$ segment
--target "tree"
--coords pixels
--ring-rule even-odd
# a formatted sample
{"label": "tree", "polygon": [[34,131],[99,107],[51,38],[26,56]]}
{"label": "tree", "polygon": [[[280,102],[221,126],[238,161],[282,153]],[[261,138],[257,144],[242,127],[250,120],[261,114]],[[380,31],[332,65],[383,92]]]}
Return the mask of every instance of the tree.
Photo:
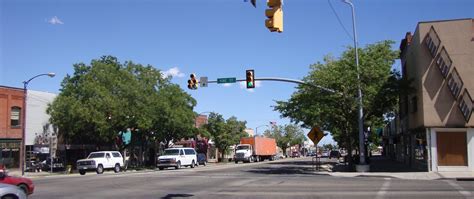
{"label": "tree", "polygon": [[57,98],[49,106],[47,111],[51,116],[51,123],[58,127],[60,132],[67,142],[75,144],[92,143],[99,145],[108,145],[112,144],[118,131],[125,129],[129,124],[129,120],[124,119],[132,116],[130,104],[134,104],[133,100],[134,93],[131,92],[134,85],[133,76],[125,71],[115,57],[105,56],[98,60],[92,60],[91,65],[86,65],[82,63],[73,65],[75,71],[72,76],[68,75],[63,79],[61,91]]}
{"label": "tree", "polygon": [[239,143],[241,137],[245,137],[246,133],[245,134],[246,122],[244,121],[238,121],[236,117],[233,116],[226,120],[219,114],[213,112],[209,114],[208,122],[205,126],[216,146],[219,150],[221,154],[221,159],[224,160],[224,156],[227,151],[231,146]]}
{"label": "tree", "polygon": [[197,133],[194,128],[195,113],[193,112],[193,108],[196,104],[196,100],[194,99],[177,85],[166,85],[158,91],[158,97],[152,118],[154,118],[153,126],[154,131],[156,132],[159,139],[163,141],[168,145],[170,141],[176,141],[185,138],[193,137]]}
{"label": "tree", "polygon": [[289,146],[293,146],[299,144],[303,144],[304,140],[304,136],[303,132],[301,128],[294,124],[289,124],[284,126],[280,125],[276,125],[271,128],[271,130],[266,130],[264,134],[267,137],[274,138],[276,141],[277,146],[281,148],[283,151],[284,155],[286,155],[286,151]]}
{"label": "tree", "polygon": [[[354,50],[350,46],[342,55],[339,59],[330,56],[326,56],[323,63],[319,62],[310,66],[310,72],[303,80],[309,84],[317,85],[334,90],[335,92],[330,92],[304,85],[298,87],[298,91],[296,91],[288,101],[278,101],[274,109],[278,111],[285,117],[289,117],[293,122],[302,123],[303,127],[310,128],[314,126],[321,126],[322,128],[331,132],[335,140],[342,146],[350,151],[354,148],[358,148],[358,132],[357,71],[354,62]],[[364,48],[359,50],[361,86],[363,95],[363,102],[365,127],[376,127],[382,124],[385,114],[396,111],[397,100],[401,82],[397,72],[391,71],[391,67],[398,56],[398,52],[391,49],[392,41],[384,41],[378,43],[369,45]]]}
{"label": "tree", "polygon": [[49,105],[47,111],[51,116],[51,123],[58,127],[60,136],[70,144],[92,144],[110,146],[115,146],[117,136],[128,128],[136,129],[133,133],[134,139],[138,139],[144,146],[151,138],[168,141],[192,136],[192,126],[194,122],[194,114],[193,109],[196,104],[194,99],[175,84],[170,83],[170,78],[164,78],[159,70],[149,65],[145,66],[128,61],[122,64],[113,56],[104,56],[97,60],[92,60],[89,66],[83,63],[74,64],[74,74],[66,76],[62,81],[60,93],[53,103]]}

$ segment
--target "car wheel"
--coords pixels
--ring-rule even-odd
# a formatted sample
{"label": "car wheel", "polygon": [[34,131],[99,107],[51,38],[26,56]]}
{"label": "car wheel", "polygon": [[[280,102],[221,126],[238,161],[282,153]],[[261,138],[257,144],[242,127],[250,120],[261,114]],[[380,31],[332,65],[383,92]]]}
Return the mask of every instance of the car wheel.
{"label": "car wheel", "polygon": [[23,184],[19,184],[18,187],[26,194],[24,195],[28,195],[28,189],[27,185]]}
{"label": "car wheel", "polygon": [[86,173],[86,171],[84,170],[79,170],[80,175],[85,175]]}
{"label": "car wheel", "polygon": [[192,168],[195,168],[195,161],[193,159],[190,167]]}
{"label": "car wheel", "polygon": [[235,161],[235,164],[238,164],[238,161]]}
{"label": "car wheel", "polygon": [[96,170],[97,175],[98,174],[102,174],[104,172],[103,165],[100,164],[100,166],[99,164]]}
{"label": "car wheel", "polygon": [[164,167],[158,167],[159,170],[164,170]]}
{"label": "car wheel", "polygon": [[19,198],[15,195],[11,194],[10,195],[6,195],[1,198],[3,199],[17,199]]}
{"label": "car wheel", "polygon": [[116,164],[114,168],[114,172],[116,173],[120,172],[120,165],[118,164]]}
{"label": "car wheel", "polygon": [[175,169],[180,169],[181,167],[181,163],[182,162],[178,161],[176,167],[175,165]]}

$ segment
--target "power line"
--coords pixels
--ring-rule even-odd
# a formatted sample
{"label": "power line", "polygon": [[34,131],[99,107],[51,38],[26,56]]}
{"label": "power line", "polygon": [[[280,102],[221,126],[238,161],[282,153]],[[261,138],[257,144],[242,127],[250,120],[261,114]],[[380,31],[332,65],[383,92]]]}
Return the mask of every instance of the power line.
{"label": "power line", "polygon": [[328,0],[328,2],[330,6],[338,21],[341,26],[345,32],[348,37],[352,40],[353,40],[353,38],[346,28],[345,27],[337,13],[334,8],[331,2],[331,0]]}

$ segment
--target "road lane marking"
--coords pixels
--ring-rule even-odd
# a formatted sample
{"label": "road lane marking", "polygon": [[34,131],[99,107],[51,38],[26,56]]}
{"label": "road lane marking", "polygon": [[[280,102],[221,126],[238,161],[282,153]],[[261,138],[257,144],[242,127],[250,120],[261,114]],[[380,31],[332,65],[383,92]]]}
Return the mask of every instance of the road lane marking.
{"label": "road lane marking", "polygon": [[462,195],[467,198],[474,198],[470,192],[465,190],[459,185],[453,181],[449,180],[445,181],[449,184],[455,189]]}
{"label": "road lane marking", "polygon": [[389,178],[385,178],[385,182],[384,183],[380,189],[377,194],[376,199],[383,199],[386,194],[389,187],[391,183],[391,179]]}

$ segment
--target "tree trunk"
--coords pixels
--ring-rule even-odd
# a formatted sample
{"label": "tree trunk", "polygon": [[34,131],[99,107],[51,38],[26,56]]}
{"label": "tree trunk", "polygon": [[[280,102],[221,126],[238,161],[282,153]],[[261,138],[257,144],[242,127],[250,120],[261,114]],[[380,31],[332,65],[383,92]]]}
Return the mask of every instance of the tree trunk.
{"label": "tree trunk", "polygon": [[224,160],[226,148],[222,148],[224,149],[221,149],[221,162],[226,162]]}

